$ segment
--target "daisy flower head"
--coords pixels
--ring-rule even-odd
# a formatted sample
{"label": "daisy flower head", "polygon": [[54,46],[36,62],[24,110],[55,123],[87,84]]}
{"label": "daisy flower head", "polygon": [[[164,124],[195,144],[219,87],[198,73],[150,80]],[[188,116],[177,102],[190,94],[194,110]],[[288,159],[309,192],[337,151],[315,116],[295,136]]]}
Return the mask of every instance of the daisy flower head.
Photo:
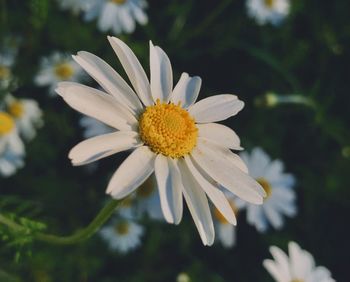
{"label": "daisy flower head", "polygon": [[32,99],[17,99],[10,94],[5,97],[5,102],[7,109],[7,111],[12,117],[15,121],[20,135],[27,140],[32,140],[36,135],[37,128],[41,127],[43,125],[42,112],[38,105],[36,101]]}
{"label": "daisy flower head", "polygon": [[330,271],[326,268],[322,266],[315,267],[315,262],[313,257],[308,251],[302,250],[298,244],[294,242],[289,242],[288,248],[289,250],[289,256],[282,251],[282,250],[275,246],[270,247],[270,251],[272,255],[274,260],[268,259],[264,260],[263,265],[275,280],[277,282],[336,282],[332,279]]}
{"label": "daisy flower head", "polygon": [[247,0],[246,4],[247,8],[247,12],[250,17],[256,20],[259,25],[263,25],[269,23],[273,25],[279,25],[283,20],[289,14],[290,8],[290,0]]}
{"label": "daisy flower head", "polygon": [[60,53],[56,52],[51,55],[47,57],[42,58],[40,64],[40,69],[38,73],[35,78],[35,83],[39,86],[45,86],[49,87],[49,94],[52,96],[56,95],[54,90],[59,82],[67,80],[74,81],[79,81],[82,77],[83,72],[76,63],[72,60],[70,56]]}
{"label": "daisy flower head", "polygon": [[134,249],[135,249],[141,245],[141,238],[144,233],[144,227],[136,223],[131,220],[123,219],[117,219],[119,220],[114,220],[111,224],[105,227],[100,230],[100,234],[102,237],[108,244],[112,250],[121,252],[122,253],[126,253]]}
{"label": "daisy flower head", "polygon": [[268,227],[269,222],[275,229],[281,229],[284,223],[282,215],[285,215],[291,217],[295,216],[297,211],[295,201],[296,196],[293,187],[295,180],[294,176],[284,172],[284,164],[279,160],[271,160],[269,156],[259,147],[253,149],[250,155],[245,152],[241,153],[240,156],[247,165],[250,175],[256,179],[264,189],[267,195],[262,206],[246,203],[247,215],[247,221],[256,227],[259,232],[265,232]]}
{"label": "daisy flower head", "polygon": [[118,131],[88,139],[75,146],[68,155],[74,165],[84,165],[124,150],[134,150],[119,167],[112,177],[107,188],[107,193],[116,199],[122,199],[135,191],[151,174],[155,173],[163,213],[167,222],[177,224],[181,221],[183,210],[183,195],[191,213],[204,245],[211,245],[214,240],[214,228],[207,197],[208,196],[214,204],[231,224],[237,224],[234,212],[225,196],[214,181],[245,200],[257,204],[261,204],[265,195],[263,188],[244,171],[244,165],[241,159],[231,151],[241,149],[239,139],[235,132],[228,127],[215,123],[235,115],[243,108],[244,104],[234,95],[226,94],[209,97],[196,103],[201,84],[200,77],[190,77],[187,73],[183,73],[174,89],[172,69],[169,58],[161,48],[150,43],[150,81],[136,56],[126,44],[117,38],[109,37],[110,42],[124,69],[133,87],[133,90],[118,73],[103,60],[89,52],[79,52],[74,58],[100,85],[105,91],[98,90],[77,83],[61,82],[56,90],[70,106],[84,114],[93,117],[118,130]]}
{"label": "daisy flower head", "polygon": [[110,30],[117,35],[123,33],[132,33],[135,29],[137,23],[144,25],[148,23],[148,18],[144,10],[147,6],[147,2],[144,0],[95,0],[92,5],[90,5],[85,14],[85,18],[88,22],[98,17],[97,24],[100,31],[105,32]]}

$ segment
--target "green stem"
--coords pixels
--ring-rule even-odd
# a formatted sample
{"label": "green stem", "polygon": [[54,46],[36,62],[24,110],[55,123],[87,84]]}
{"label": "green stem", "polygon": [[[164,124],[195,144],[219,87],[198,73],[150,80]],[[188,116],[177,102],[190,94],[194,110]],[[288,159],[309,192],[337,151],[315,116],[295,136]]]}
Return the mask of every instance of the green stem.
{"label": "green stem", "polygon": [[[53,244],[66,245],[75,244],[87,239],[97,232],[102,225],[107,221],[121,202],[117,200],[111,200],[103,208],[92,221],[89,225],[82,229],[77,231],[71,235],[65,236],[61,236],[50,234],[42,233],[40,232],[35,234],[35,239],[40,241]],[[10,219],[0,214],[0,223],[6,225],[10,228],[16,230],[24,229],[23,227],[17,223]]]}

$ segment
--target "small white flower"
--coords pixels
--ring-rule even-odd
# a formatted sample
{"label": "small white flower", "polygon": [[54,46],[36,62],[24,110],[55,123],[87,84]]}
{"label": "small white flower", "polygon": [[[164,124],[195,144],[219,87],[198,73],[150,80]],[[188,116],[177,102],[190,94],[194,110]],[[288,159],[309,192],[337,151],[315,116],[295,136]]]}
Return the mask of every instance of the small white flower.
{"label": "small white flower", "polygon": [[40,69],[38,73],[35,78],[35,83],[40,86],[49,86],[49,94],[52,96],[56,95],[54,90],[57,86],[57,83],[65,80],[78,81],[82,78],[83,73],[81,69],[68,55],[55,52],[50,56],[42,58],[40,64]]}
{"label": "small white flower", "polygon": [[2,89],[6,89],[9,85],[11,81],[12,77],[12,73],[11,68],[13,66],[14,62],[14,57],[12,53],[8,52],[4,53],[1,53],[0,56],[0,88]]}
{"label": "small white flower", "polygon": [[267,196],[264,200],[263,204],[259,206],[247,203],[247,221],[256,227],[259,232],[265,232],[268,227],[268,221],[275,229],[280,229],[284,225],[282,214],[291,217],[296,215],[295,193],[293,189],[293,186],[295,182],[293,175],[283,172],[284,166],[280,160],[271,161],[268,155],[260,148],[254,148],[249,156],[246,152],[241,153],[241,157],[248,167],[249,174],[257,180],[265,190]]}
{"label": "small white flower", "polygon": [[75,14],[79,14],[79,13],[88,9],[91,4],[92,0],[57,0],[58,3],[63,10],[69,10],[73,12]]}
{"label": "small white flower", "polygon": [[290,8],[290,0],[248,0],[246,1],[248,15],[256,20],[258,24],[263,25],[267,23],[272,23],[270,24],[276,25],[280,24],[285,17],[289,14]]}
{"label": "small white flower", "polygon": [[115,35],[123,33],[131,33],[135,30],[136,22],[142,25],[147,24],[148,18],[144,10],[147,6],[147,2],[143,0],[95,0],[95,3],[90,6],[87,10],[84,18],[88,21],[98,18],[98,27],[102,32],[106,32],[111,29]]}
{"label": "small white flower", "polygon": [[15,119],[16,123],[19,133],[24,139],[28,140],[32,140],[36,135],[36,130],[43,125],[42,112],[38,105],[36,101],[32,99],[17,99],[10,95],[5,96],[5,103],[7,108],[7,112]]}
{"label": "small white flower", "polygon": [[86,116],[85,116],[80,119],[80,124],[84,129],[83,135],[85,138],[89,138],[105,134],[114,132],[116,130],[97,120],[93,118]]}
{"label": "small white flower", "polygon": [[18,134],[15,122],[14,120],[8,113],[0,111],[0,173],[4,176],[9,176],[15,173],[15,171],[23,165],[23,159],[25,152],[24,145]]}
{"label": "small white flower", "polygon": [[332,279],[330,271],[326,268],[322,266],[316,267],[314,259],[312,255],[308,252],[300,248],[299,245],[294,242],[290,242],[288,246],[289,250],[289,257],[279,248],[274,246],[270,247],[270,251],[274,259],[275,260],[268,259],[264,260],[263,265],[272,276],[276,282],[336,282]]}
{"label": "small white flower", "polygon": [[131,88],[114,69],[101,59],[88,52],[80,52],[74,58],[100,85],[106,92],[101,91],[76,83],[66,82],[60,83],[56,91],[70,106],[84,114],[93,117],[118,130],[115,132],[91,138],[76,145],[68,154],[74,165],[84,165],[122,151],[133,150],[129,157],[121,164],[111,179],[106,192],[116,199],[122,199],[134,192],[153,172],[156,176],[162,211],[167,222],[177,224],[181,221],[183,210],[183,195],[186,201],[204,245],[211,245],[214,241],[214,228],[209,206],[207,196],[231,224],[236,224],[235,215],[226,197],[214,181],[248,202],[262,204],[265,191],[257,182],[248,175],[244,164],[238,156],[229,149],[237,150],[241,149],[239,139],[235,132],[228,127],[215,123],[235,115],[243,108],[244,104],[234,95],[226,94],[209,97],[196,103],[201,84],[200,77],[190,77],[187,73],[183,73],[177,85],[173,88],[173,76],[170,60],[161,48],[150,43],[150,82],[137,58],[130,48],[118,38],[109,37],[109,41],[122,64],[135,90]]}
{"label": "small white flower", "polygon": [[111,224],[101,229],[100,232],[101,236],[106,240],[112,250],[119,251],[122,253],[127,253],[127,252],[136,248],[141,245],[141,237],[144,233],[144,228],[140,225],[130,220],[124,219],[120,219],[114,220]]}

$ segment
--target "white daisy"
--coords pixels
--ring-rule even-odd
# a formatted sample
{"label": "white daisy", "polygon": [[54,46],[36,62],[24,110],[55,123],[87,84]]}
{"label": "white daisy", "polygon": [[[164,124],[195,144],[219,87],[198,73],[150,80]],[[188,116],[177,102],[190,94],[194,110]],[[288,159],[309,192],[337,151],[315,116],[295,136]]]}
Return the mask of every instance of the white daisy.
{"label": "white daisy", "polygon": [[119,219],[114,221],[109,225],[101,229],[100,232],[101,236],[106,240],[112,250],[119,251],[122,253],[127,253],[127,252],[136,248],[141,245],[141,237],[144,233],[144,228],[140,225],[130,220],[124,219]]}
{"label": "white daisy", "polygon": [[[226,219],[218,209],[214,207],[213,210],[215,229],[218,234],[217,239],[222,245],[222,246],[226,248],[230,248],[234,246],[236,243],[236,227],[228,222]],[[243,201],[239,199],[232,195],[228,195],[228,193],[226,193],[229,202],[232,209],[236,215],[237,218],[237,216],[244,205]]]}
{"label": "white daisy", "polygon": [[88,21],[98,18],[98,27],[102,32],[106,32],[111,29],[115,35],[123,33],[131,33],[135,30],[136,22],[142,25],[147,24],[148,18],[144,10],[147,6],[147,2],[143,0],[95,0],[94,4],[93,4],[86,10],[85,19]]}
{"label": "white daisy", "polygon": [[89,8],[90,4],[91,4],[92,0],[58,0],[58,3],[60,7],[64,10],[69,10],[73,12],[74,14],[78,14],[83,11],[84,11]]}
{"label": "white daisy", "polygon": [[7,113],[0,111],[0,173],[4,176],[9,176],[13,174],[19,168],[23,165],[23,159],[25,152],[23,143],[18,134],[14,119]]}
{"label": "white daisy", "polygon": [[12,77],[12,73],[11,68],[14,63],[14,57],[11,53],[7,52],[8,53],[4,53],[0,54],[0,88],[2,89],[6,89],[10,84]]}
{"label": "white daisy", "polygon": [[134,150],[119,167],[108,184],[107,193],[116,199],[122,199],[133,192],[155,171],[163,214],[167,222],[177,224],[181,221],[183,209],[182,194],[185,199],[204,244],[211,245],[214,240],[214,228],[206,194],[231,224],[236,224],[236,219],[228,201],[217,185],[212,184],[213,180],[247,201],[261,205],[265,193],[262,187],[242,170],[245,166],[239,156],[231,152],[230,149],[240,149],[240,141],[235,132],[226,126],[215,123],[235,115],[243,108],[244,103],[235,96],[227,94],[209,97],[196,103],[202,79],[183,73],[174,89],[170,60],[162,49],[150,43],[150,67],[151,79],[150,83],[145,72],[132,50],[118,38],[109,37],[109,41],[123,66],[135,90],[130,87],[112,67],[96,56],[87,52],[80,52],[74,58],[101,86],[106,92],[100,91],[80,84],[68,82],[60,83],[56,90],[70,106],[82,113],[97,119],[120,131],[95,137],[82,142],[73,148],[69,154],[73,165],[83,165],[125,150]]}
{"label": "white daisy", "polygon": [[40,69],[38,73],[35,78],[35,83],[40,86],[48,86],[50,90],[50,95],[54,97],[55,93],[54,89],[56,88],[58,82],[65,81],[63,80],[79,81],[82,76],[82,71],[76,63],[72,60],[70,56],[56,52],[51,55],[47,57],[42,58],[40,64]]}
{"label": "white daisy", "polygon": [[17,99],[10,95],[5,96],[5,105],[6,103],[8,113],[15,119],[19,134],[23,136],[27,140],[33,139],[36,135],[36,130],[43,125],[42,112],[38,105],[36,101],[32,99]]}
{"label": "white daisy", "polygon": [[267,195],[263,204],[259,206],[247,203],[247,221],[256,227],[259,232],[266,232],[269,222],[275,229],[280,229],[284,223],[282,215],[292,217],[296,215],[295,193],[293,189],[293,186],[295,182],[293,175],[283,172],[284,166],[280,160],[271,161],[268,155],[260,148],[254,148],[249,156],[246,152],[245,152],[240,155],[247,166],[250,174],[253,177],[259,182],[264,189]]}
{"label": "white daisy", "polygon": [[335,282],[335,280],[331,278],[331,274],[329,270],[325,267],[321,266],[316,267],[314,259],[312,255],[308,252],[300,248],[299,245],[294,242],[290,242],[288,246],[289,250],[289,257],[280,249],[274,246],[270,247],[270,251],[274,259],[275,260],[266,259],[263,263],[264,266],[273,277],[276,282]]}
{"label": "white daisy", "polygon": [[87,116],[85,116],[80,119],[80,124],[84,129],[83,135],[85,138],[89,138],[108,133],[110,133],[116,130],[95,119]]}
{"label": "white daisy", "polygon": [[290,0],[247,0],[246,4],[247,8],[248,15],[256,20],[258,24],[263,25],[267,23],[272,23],[270,24],[276,25],[280,24],[285,17],[289,14],[290,8]]}

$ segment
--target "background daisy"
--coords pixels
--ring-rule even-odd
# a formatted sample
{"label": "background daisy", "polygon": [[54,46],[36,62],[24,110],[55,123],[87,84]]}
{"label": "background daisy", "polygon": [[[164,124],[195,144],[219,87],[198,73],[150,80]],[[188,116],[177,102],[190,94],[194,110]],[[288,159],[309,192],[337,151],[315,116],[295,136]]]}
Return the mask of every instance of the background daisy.
{"label": "background daisy", "polygon": [[290,0],[246,0],[247,12],[251,18],[255,19],[258,24],[263,25],[267,23],[272,23],[270,24],[276,25],[280,24],[285,17],[288,16],[290,8]]}

